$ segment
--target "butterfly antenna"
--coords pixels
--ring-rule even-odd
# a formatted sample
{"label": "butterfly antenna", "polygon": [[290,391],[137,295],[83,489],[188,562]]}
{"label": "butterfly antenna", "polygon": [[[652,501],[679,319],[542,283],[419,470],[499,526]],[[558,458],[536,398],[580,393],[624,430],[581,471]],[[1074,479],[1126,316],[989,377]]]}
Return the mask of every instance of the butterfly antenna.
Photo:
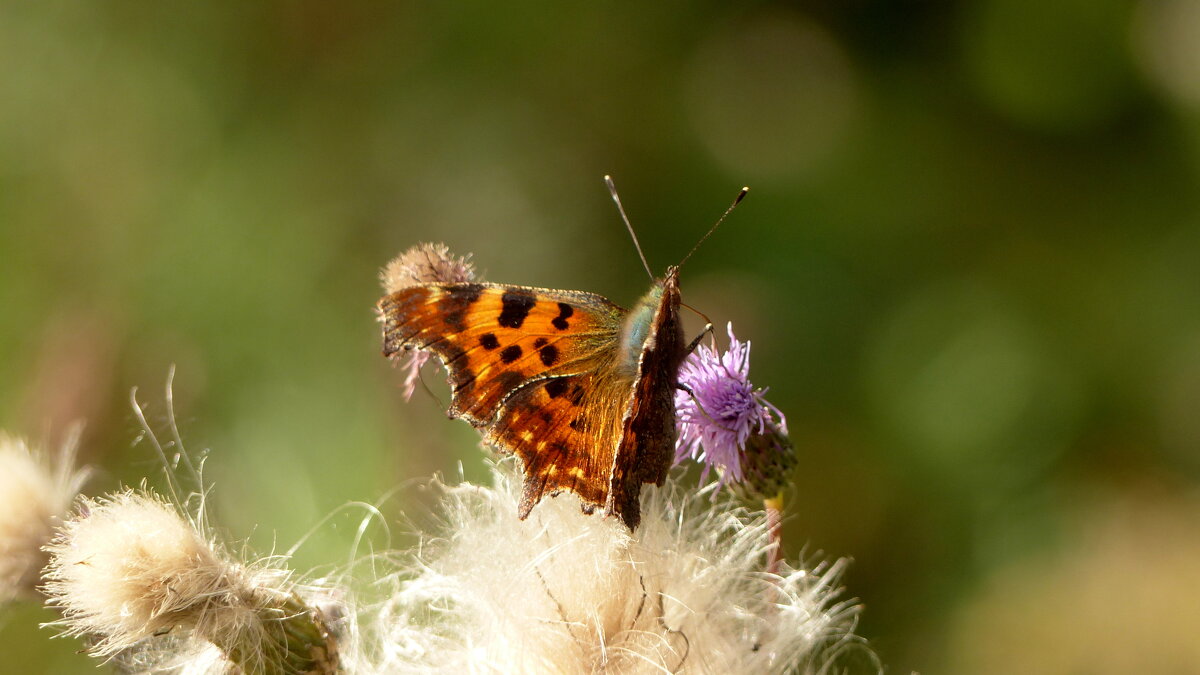
{"label": "butterfly antenna", "polygon": [[693,248],[681,261],[678,265],[680,268],[695,252],[715,231],[738,205],[742,201],[749,191],[750,187],[743,187],[735,198],[733,202],[704,236],[695,244]]}
{"label": "butterfly antenna", "polygon": [[636,234],[626,214],[613,181],[610,175],[605,175],[604,180],[623,220],[630,234],[638,254],[645,269],[652,281],[655,278],[641,247]]}
{"label": "butterfly antenna", "polygon": [[708,324],[712,323],[711,319],[701,311],[689,305],[685,302],[681,302],[680,305],[685,308],[691,311],[697,315],[701,318]]}

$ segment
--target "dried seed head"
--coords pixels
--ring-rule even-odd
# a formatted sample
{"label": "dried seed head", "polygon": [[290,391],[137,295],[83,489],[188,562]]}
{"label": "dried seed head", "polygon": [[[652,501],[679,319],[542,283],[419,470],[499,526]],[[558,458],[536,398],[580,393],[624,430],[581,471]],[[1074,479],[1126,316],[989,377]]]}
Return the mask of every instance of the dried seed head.
{"label": "dried seed head", "polygon": [[74,433],[55,458],[48,458],[44,453],[30,449],[24,440],[0,434],[0,604],[18,597],[35,597],[40,574],[48,556],[42,549],[51,540],[54,530],[68,513],[70,506],[87,475],[87,471],[75,469],[74,460],[78,435]]}
{"label": "dried seed head", "polygon": [[409,286],[417,284],[435,282],[466,282],[475,280],[474,265],[469,261],[470,255],[459,257],[452,255],[446,245],[439,243],[421,243],[407,250],[388,263],[383,269],[380,276],[385,292],[390,294]]}
{"label": "dried seed head", "polygon": [[374,627],[382,642],[373,672],[445,672],[666,673],[837,672],[831,662],[847,644],[858,644],[849,632],[858,608],[836,600],[841,563],[804,570],[780,564],[776,575],[762,571],[770,545],[768,520],[725,499],[712,503],[712,489],[683,491],[671,478],[663,488],[645,492],[641,525],[633,534],[617,519],[583,515],[576,499],[566,495],[548,501],[524,522],[511,516],[521,493],[522,478],[511,461],[497,467],[494,487],[465,484],[444,489],[444,528],[412,552],[409,568],[396,576],[396,590],[380,609]]}
{"label": "dried seed head", "polygon": [[[63,611],[62,625],[68,634],[88,637],[92,642],[89,653],[106,658],[131,650],[163,653],[200,650],[178,646],[182,642],[215,645],[226,660],[249,672],[278,673],[330,673],[336,671],[338,651],[320,612],[302,602],[287,570],[265,564],[251,565],[238,562],[181,516],[175,507],[150,493],[126,491],[98,499],[81,499],[76,516],[67,522],[48,550],[51,555],[44,588],[50,603]],[[157,639],[171,644],[168,650],[154,644]]]}

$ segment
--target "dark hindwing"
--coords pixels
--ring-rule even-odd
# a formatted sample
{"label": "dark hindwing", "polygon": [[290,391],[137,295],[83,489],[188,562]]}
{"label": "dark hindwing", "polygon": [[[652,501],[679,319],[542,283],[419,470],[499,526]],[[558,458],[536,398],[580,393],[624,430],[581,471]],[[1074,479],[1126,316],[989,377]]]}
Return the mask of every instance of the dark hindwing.
{"label": "dark hindwing", "polygon": [[650,333],[639,359],[637,377],[630,392],[623,420],[620,441],[612,471],[609,510],[618,514],[633,531],[640,521],[640,491],[643,483],[663,484],[673,459],[676,437],[674,395],[685,346],[679,315],[680,297],[676,274],[673,267],[663,282],[664,290],[653,320]]}

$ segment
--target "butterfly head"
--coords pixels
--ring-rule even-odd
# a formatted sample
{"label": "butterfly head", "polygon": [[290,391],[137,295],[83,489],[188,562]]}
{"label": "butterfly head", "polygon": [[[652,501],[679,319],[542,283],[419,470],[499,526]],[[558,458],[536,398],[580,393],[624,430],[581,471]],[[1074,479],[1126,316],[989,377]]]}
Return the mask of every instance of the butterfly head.
{"label": "butterfly head", "polygon": [[627,315],[622,330],[618,363],[621,370],[630,375],[635,374],[643,351],[654,349],[659,327],[665,323],[675,324],[669,329],[677,330],[678,321],[677,312],[680,301],[677,266],[670,266],[663,277],[655,281],[648,293],[644,295]]}

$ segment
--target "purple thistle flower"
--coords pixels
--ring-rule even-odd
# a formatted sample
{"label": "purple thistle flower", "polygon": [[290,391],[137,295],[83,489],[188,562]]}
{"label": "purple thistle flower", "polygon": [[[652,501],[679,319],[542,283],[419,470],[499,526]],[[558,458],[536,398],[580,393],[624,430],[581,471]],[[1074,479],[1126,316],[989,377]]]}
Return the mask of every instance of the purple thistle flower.
{"label": "purple thistle flower", "polygon": [[754,388],[748,378],[750,343],[737,341],[730,322],[727,328],[730,339],[729,349],[723,354],[705,345],[699,346],[682,364],[678,377],[679,383],[691,391],[677,391],[675,399],[678,435],[675,462],[691,457],[704,463],[704,477],[714,468],[718,470],[721,484],[740,483],[747,479],[747,472],[758,474],[757,467],[748,467],[747,460],[762,454],[758,452],[747,455],[747,443],[754,439],[756,447],[760,440],[777,439],[779,444],[786,443],[787,429],[784,414],[762,397],[766,390]]}

